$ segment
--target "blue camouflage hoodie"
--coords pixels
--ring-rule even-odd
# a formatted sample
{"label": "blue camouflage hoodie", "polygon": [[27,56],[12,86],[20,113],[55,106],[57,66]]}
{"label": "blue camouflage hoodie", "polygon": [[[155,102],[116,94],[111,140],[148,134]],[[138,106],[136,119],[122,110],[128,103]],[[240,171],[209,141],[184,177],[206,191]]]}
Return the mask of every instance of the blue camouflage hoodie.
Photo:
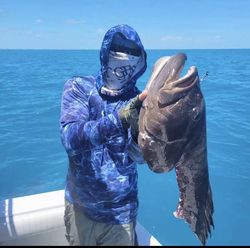
{"label": "blue camouflage hoodie", "polygon": [[[68,156],[69,164],[65,189],[65,199],[74,204],[84,211],[87,216],[95,221],[113,224],[122,224],[134,221],[137,215],[138,204],[137,193],[137,175],[136,162],[143,162],[140,150],[131,138],[130,133],[123,129],[117,112],[120,108],[128,103],[130,99],[134,97],[140,92],[135,85],[137,80],[145,71],[147,66],[146,61],[146,53],[138,35],[132,28],[127,25],[119,25],[112,28],[105,34],[100,52],[100,56],[101,68],[97,76],[74,77],[66,81],[62,95],[60,125],[61,139]],[[118,32],[122,33],[126,38],[135,42],[141,48],[142,56],[141,70],[130,80],[122,94],[117,96],[103,95],[101,89],[104,84],[104,78],[107,67],[110,46],[113,36]]]}

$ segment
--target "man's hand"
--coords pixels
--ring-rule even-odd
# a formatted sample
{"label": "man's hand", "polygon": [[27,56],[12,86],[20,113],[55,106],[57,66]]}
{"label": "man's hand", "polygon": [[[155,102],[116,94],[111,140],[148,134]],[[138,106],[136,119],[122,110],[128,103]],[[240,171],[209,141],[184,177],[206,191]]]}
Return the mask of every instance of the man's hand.
{"label": "man's hand", "polygon": [[133,139],[137,144],[138,142],[138,138],[139,130],[138,123],[140,110],[143,102],[147,95],[147,91],[145,89],[144,91],[135,97],[124,107],[119,110],[118,114],[120,118],[123,127],[126,131],[130,126],[131,128],[131,135]]}

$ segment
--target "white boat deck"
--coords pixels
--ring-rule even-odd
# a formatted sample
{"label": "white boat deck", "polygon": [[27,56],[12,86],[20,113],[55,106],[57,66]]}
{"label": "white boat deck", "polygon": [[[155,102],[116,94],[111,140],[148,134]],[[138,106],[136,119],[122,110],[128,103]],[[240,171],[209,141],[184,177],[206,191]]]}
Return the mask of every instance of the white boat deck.
{"label": "white boat deck", "polygon": [[[14,198],[0,201],[0,245],[24,245],[28,246],[35,245],[45,246],[69,245],[65,237],[64,217],[64,190],[59,190],[50,192]],[[136,227],[139,245],[148,246],[160,246],[161,244],[138,222]]]}

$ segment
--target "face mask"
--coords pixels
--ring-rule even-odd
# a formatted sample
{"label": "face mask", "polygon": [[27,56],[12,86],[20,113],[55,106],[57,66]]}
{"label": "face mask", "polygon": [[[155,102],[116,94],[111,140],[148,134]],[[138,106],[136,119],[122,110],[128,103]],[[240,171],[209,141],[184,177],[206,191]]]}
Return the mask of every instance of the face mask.
{"label": "face mask", "polygon": [[139,57],[132,55],[124,54],[126,53],[116,52],[110,51],[109,55],[108,70],[107,68],[106,86],[107,88],[113,90],[118,90],[122,88],[132,77],[133,76],[139,61],[141,57]]}

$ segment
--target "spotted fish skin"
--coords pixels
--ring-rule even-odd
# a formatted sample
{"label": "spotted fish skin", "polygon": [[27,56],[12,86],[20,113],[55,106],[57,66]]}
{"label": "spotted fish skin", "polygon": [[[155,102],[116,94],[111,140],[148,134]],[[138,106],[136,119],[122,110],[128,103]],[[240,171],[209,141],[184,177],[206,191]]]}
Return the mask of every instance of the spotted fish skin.
{"label": "spotted fish skin", "polygon": [[175,169],[180,196],[176,211],[174,212],[174,216],[185,220],[199,239],[204,246],[209,234],[211,235],[211,227],[214,228],[213,217],[214,210],[211,186],[210,187],[207,154],[206,121],[206,114],[205,101],[200,86],[200,82],[198,72],[196,67],[191,67],[185,76],[180,78],[180,74],[187,58],[185,54],[181,53],[170,57],[161,57],[155,64],[150,78],[147,84],[148,96],[144,101],[140,112],[139,121],[139,134],[138,143],[142,151],[145,160],[152,171],[158,173],[166,172]]}

